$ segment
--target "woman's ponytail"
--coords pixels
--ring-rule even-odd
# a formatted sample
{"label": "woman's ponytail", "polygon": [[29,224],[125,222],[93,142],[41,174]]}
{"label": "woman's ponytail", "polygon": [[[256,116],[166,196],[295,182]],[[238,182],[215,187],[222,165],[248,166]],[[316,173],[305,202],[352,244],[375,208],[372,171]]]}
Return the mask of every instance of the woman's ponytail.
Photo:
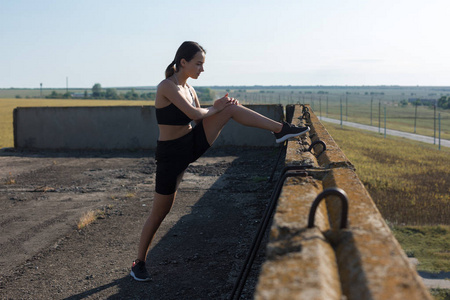
{"label": "woman's ponytail", "polygon": [[165,73],[165,77],[168,78],[173,75],[176,71],[176,63],[175,61],[171,61],[173,62],[166,68]]}
{"label": "woman's ponytail", "polygon": [[196,54],[200,51],[206,54],[206,52],[198,43],[190,41],[187,41],[182,43],[182,44],[178,49],[176,53],[175,58],[172,62],[166,69],[165,73],[165,77],[167,78],[171,76],[176,72],[178,71],[181,66],[181,60],[184,59],[189,62]]}

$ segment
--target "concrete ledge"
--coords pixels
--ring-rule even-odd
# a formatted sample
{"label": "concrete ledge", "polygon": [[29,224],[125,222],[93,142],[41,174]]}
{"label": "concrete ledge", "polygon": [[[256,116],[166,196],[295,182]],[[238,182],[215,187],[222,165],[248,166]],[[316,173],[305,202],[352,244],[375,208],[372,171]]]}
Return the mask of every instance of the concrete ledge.
{"label": "concrete ledge", "polygon": [[[372,299],[428,299],[432,298],[421,279],[408,261],[406,256],[379,212],[370,196],[357,176],[352,165],[311,110],[309,119],[311,130],[309,136],[290,140],[287,149],[286,164],[307,166],[304,176],[288,179],[284,184],[273,220],[270,238],[267,248],[267,259],[262,268],[257,288],[256,299],[339,299],[343,298],[359,300]],[[315,227],[308,230],[306,219],[313,201],[320,192],[331,187],[341,188],[347,193],[349,202],[348,229],[339,229],[341,214],[341,204],[336,197],[330,196],[320,205],[316,215]],[[327,148],[325,152],[314,155],[314,151],[308,152],[309,145],[316,140],[325,141]],[[292,119],[301,123],[301,109],[297,105]]]}
{"label": "concrete ledge", "polygon": [[[110,106],[108,107],[19,107],[14,110],[14,136],[15,148],[30,149],[75,150],[125,150],[152,149],[156,147],[156,142],[159,134],[156,119],[155,108],[151,106]],[[231,120],[225,127],[213,146],[261,146],[271,147],[276,145],[273,135],[269,132],[264,130],[242,126]],[[283,107],[279,105],[248,105],[247,107],[268,117],[277,120],[283,120]]]}
{"label": "concrete ledge", "polygon": [[[331,171],[329,176],[324,179],[323,183],[325,187],[336,186],[346,190],[349,200],[349,215],[348,219],[350,226],[348,230],[340,232],[339,240],[335,248],[343,290],[348,299],[432,299],[421,279],[413,268],[379,212],[370,196],[356,175],[353,170],[340,168]],[[332,205],[327,205],[328,211],[333,212],[341,211],[335,200]]]}
{"label": "concrete ledge", "polygon": [[342,295],[339,280],[336,263],[333,250],[326,241],[318,229],[313,229],[300,232],[290,240],[298,251],[293,250],[282,255],[278,255],[270,259],[264,264],[262,272],[265,275],[260,277],[256,294],[254,299],[284,299],[288,300],[297,299],[315,299],[319,300],[326,299],[333,299],[340,300]]}
{"label": "concrete ledge", "polygon": [[[326,145],[326,151],[318,156],[318,161],[319,165],[325,168],[344,167],[349,167],[354,169],[354,166],[352,164],[341,150],[332,137],[313,112],[310,112],[310,120],[312,136],[312,142],[319,140],[323,141]],[[322,150],[320,145],[318,145],[314,148],[318,151]]]}
{"label": "concrete ledge", "polygon": [[267,255],[268,259],[263,268],[255,298],[264,299],[340,299],[342,295],[339,278],[335,254],[332,248],[319,229],[326,230],[329,226],[326,214],[325,204],[320,204],[316,217],[317,228],[306,229],[307,219],[310,204],[322,188],[321,183],[312,177],[288,178],[281,192],[276,213],[274,218],[270,236],[270,242],[267,248]]}

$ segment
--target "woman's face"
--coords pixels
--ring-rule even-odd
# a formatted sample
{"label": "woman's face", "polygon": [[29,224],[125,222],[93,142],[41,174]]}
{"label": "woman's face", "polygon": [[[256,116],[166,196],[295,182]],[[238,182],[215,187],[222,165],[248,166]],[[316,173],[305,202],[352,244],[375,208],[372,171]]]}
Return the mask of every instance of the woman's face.
{"label": "woman's face", "polygon": [[185,61],[185,63],[183,66],[184,70],[190,78],[197,79],[202,72],[204,71],[203,66],[203,65],[205,61],[205,53],[201,51],[199,51],[189,62]]}

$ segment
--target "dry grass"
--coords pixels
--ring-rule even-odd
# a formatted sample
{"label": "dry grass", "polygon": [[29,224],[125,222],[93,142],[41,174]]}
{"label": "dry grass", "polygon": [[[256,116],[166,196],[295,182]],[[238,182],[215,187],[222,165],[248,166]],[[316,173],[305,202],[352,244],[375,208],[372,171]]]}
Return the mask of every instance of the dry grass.
{"label": "dry grass", "polygon": [[97,219],[97,215],[98,211],[88,211],[81,217],[77,225],[78,230],[80,230],[84,228],[95,221]]}
{"label": "dry grass", "polygon": [[131,192],[127,193],[125,196],[125,198],[129,198],[128,199],[136,197],[136,194]]}
{"label": "dry grass", "polygon": [[113,209],[114,205],[110,204],[105,206],[101,209],[93,210],[86,212],[80,219],[77,225],[78,230],[80,230],[84,228],[98,219],[104,219],[108,215],[108,211],[112,209]]}
{"label": "dry grass", "polygon": [[[450,264],[448,250],[449,244],[450,226],[450,149],[444,147],[440,152],[435,146],[397,138],[389,138],[384,139],[382,135],[355,129],[342,128],[338,125],[326,123],[326,127],[351,162],[355,165],[357,174],[371,195],[384,218],[390,223],[393,233],[408,256],[415,257],[419,260],[418,270],[430,272],[447,272]],[[441,292],[436,290],[435,295]]]}
{"label": "dry grass", "polygon": [[11,185],[16,184],[16,181],[12,176],[11,172],[10,172],[8,177],[6,179],[4,183],[6,185]]}
{"label": "dry grass", "polygon": [[110,206],[106,207],[102,210],[94,210],[86,212],[80,219],[77,225],[78,230],[80,230],[84,228],[98,219],[104,219],[106,214],[106,210],[110,208],[108,207]]}
{"label": "dry grass", "polygon": [[357,174],[373,198],[384,218],[394,225],[450,225],[450,149],[443,147],[440,152],[435,146],[403,139],[389,137],[385,139],[380,134],[345,128],[341,129],[339,125],[326,123],[326,128],[349,159],[355,165]]}

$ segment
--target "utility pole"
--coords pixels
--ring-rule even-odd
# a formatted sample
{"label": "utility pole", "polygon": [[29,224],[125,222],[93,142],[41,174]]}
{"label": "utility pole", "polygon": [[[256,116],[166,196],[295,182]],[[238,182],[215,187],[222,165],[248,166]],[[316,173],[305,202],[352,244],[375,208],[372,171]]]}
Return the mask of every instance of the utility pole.
{"label": "utility pole", "polygon": [[436,143],[436,112],[437,100],[435,100],[434,107],[434,146]]}
{"label": "utility pole", "polygon": [[321,96],[319,96],[319,110],[320,118],[322,118],[321,105]]}
{"label": "utility pole", "polygon": [[379,119],[378,117],[379,121],[378,123],[379,127],[378,125],[379,129],[379,133],[381,133],[380,129],[381,127],[381,101],[379,98]]}
{"label": "utility pole", "polygon": [[346,121],[348,121],[348,94],[346,97]]}
{"label": "utility pole", "polygon": [[372,111],[373,99],[373,95],[371,98],[370,113],[370,125],[372,126],[373,125],[372,120]]}
{"label": "utility pole", "polygon": [[439,112],[438,117],[438,124],[439,130],[438,134],[439,138],[439,150],[441,150],[441,115]]}
{"label": "utility pole", "polygon": [[40,96],[41,100],[43,96],[42,93],[42,87],[43,83],[40,83]]}
{"label": "utility pole", "polygon": [[415,111],[414,126],[414,133],[416,133],[416,128],[417,112],[417,108],[419,100],[416,100]]}

